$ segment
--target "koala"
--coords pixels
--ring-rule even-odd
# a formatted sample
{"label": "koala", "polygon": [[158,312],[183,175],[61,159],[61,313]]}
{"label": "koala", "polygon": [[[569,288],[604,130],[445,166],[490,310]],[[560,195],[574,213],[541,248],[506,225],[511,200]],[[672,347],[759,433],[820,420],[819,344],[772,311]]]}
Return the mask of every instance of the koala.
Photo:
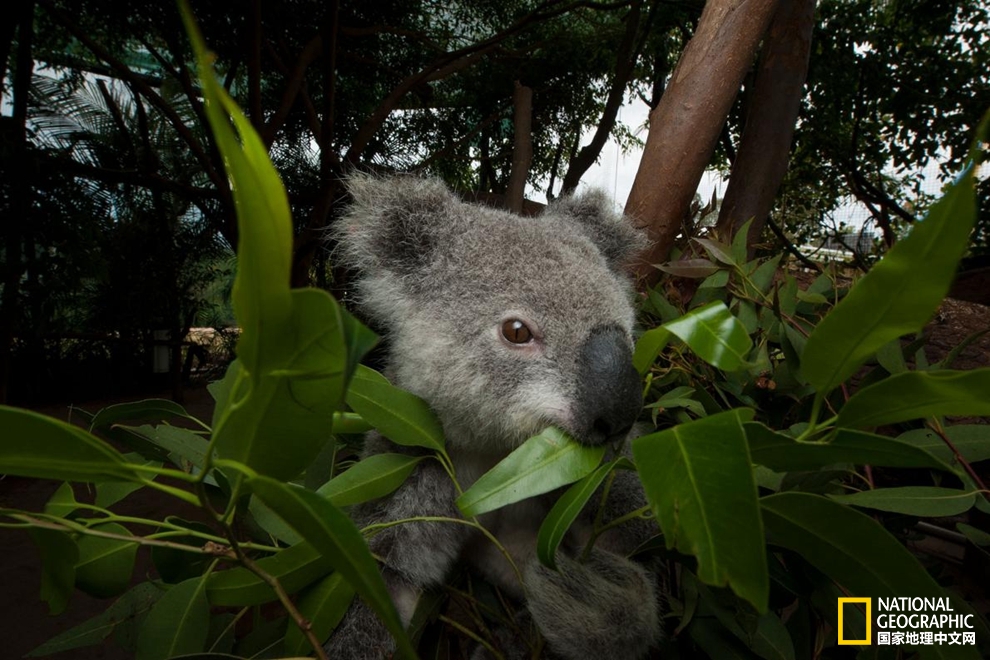
{"label": "koala", "polygon": [[[348,181],[353,203],[335,230],[339,259],[357,271],[356,298],[366,317],[385,333],[388,349],[386,373],[395,384],[422,397],[438,416],[459,483],[464,489],[527,439],[554,425],[586,445],[621,445],[642,408],[641,382],[632,364],[633,292],[623,264],[643,247],[644,237],[597,192],[559,200],[534,219],[463,202],[438,181],[413,177],[382,178],[360,175]],[[520,502],[479,517],[510,554],[523,579],[489,540],[468,525],[420,521],[389,527],[369,539],[398,612],[407,625],[423,591],[442,585],[456,564],[466,564],[520,605],[517,630],[535,627],[546,642],[547,656],[572,660],[589,658],[634,660],[645,656],[660,637],[656,577],[626,556],[656,531],[653,521],[638,519],[604,533],[584,561],[578,561],[596,515],[607,522],[646,503],[636,474],[618,470],[601,513],[598,495],[560,547],[557,571],[544,567],[536,558],[536,532],[560,492]],[[355,508],[352,514],[360,525],[424,516],[460,518],[455,485],[437,461],[427,460],[390,496]],[[356,600],[326,647],[330,657],[368,660],[391,656],[395,642],[367,606]],[[494,635],[505,658],[534,658],[526,642],[506,630]],[[415,452],[370,432],[363,453]],[[489,657],[481,646],[472,657]]]}

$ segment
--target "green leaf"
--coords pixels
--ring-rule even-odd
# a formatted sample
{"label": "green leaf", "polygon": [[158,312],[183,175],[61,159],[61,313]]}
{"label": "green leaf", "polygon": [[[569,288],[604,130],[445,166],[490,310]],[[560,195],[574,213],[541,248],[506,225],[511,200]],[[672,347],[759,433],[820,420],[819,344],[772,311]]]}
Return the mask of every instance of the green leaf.
{"label": "green leaf", "polygon": [[769,585],[768,570],[757,496],[746,439],[742,424],[753,417],[753,410],[739,409],[714,415],[653,434],[636,438],[632,445],[637,467],[648,499],[656,515],[668,547],[697,557],[699,578],[705,583],[720,586],[729,585],[736,594],[753,604],[760,611],[766,611]]}
{"label": "green leaf", "polygon": [[360,369],[355,375],[347,392],[346,398],[348,405],[390,440],[399,445],[424,447],[443,452],[444,444],[443,431],[438,420],[425,401],[415,395],[374,377],[368,377]]}
{"label": "green leaf", "polygon": [[663,294],[656,288],[651,288],[648,292],[648,299],[653,308],[655,313],[661,318],[664,323],[678,318],[682,313],[669,302]]}
{"label": "green leaf", "polygon": [[293,232],[287,196],[263,143],[247,119],[217,80],[212,67],[212,58],[185,4],[182,17],[196,57],[206,114],[230,180],[238,222],[238,266],[232,297],[235,314],[242,331],[236,352],[247,372],[256,380],[271,368],[279,368],[291,348],[284,339],[292,314],[290,279]]}
{"label": "green leaf", "polygon": [[66,482],[61,484],[45,505],[44,509],[44,513],[65,518],[67,517],[78,508],[78,503],[75,498],[73,489],[70,483]]}
{"label": "green leaf", "polygon": [[660,270],[679,277],[702,279],[709,276],[720,269],[716,264],[707,259],[701,258],[679,260],[656,266]]}
{"label": "green leaf", "polygon": [[551,427],[536,436],[531,437],[482,476],[455,501],[463,515],[470,518],[534,496],[548,492],[581,479],[596,469],[605,451],[605,447],[588,447],[580,444],[559,430]]}
{"label": "green leaf", "polygon": [[[90,595],[102,598],[114,596],[124,592],[129,586],[134,567],[138,543],[98,536],[84,535],[77,540],[79,553],[76,569],[76,586]],[[131,537],[131,531],[116,522],[92,526],[92,530]]]}
{"label": "green leaf", "polygon": [[746,364],[746,356],[752,346],[752,342],[744,327],[721,301],[715,301],[703,307],[694,310],[674,321],[662,326],[687,344],[694,353],[713,366],[731,372],[742,367]]}
{"label": "green leaf", "polygon": [[383,453],[370,456],[360,461],[326,483],[317,490],[318,494],[326,498],[336,506],[341,507],[360,503],[382,497],[392,492],[402,484],[420,461],[427,457],[390,453]]}
{"label": "green leaf", "polygon": [[[95,484],[96,495],[94,505],[106,509],[144,487],[141,483],[136,483],[113,481],[115,482],[103,482]],[[144,459],[139,453],[132,453],[124,456],[126,460],[137,465],[158,468],[162,467],[161,463],[157,461]]]}
{"label": "green leaf", "polygon": [[990,367],[968,371],[951,371],[909,372],[895,375],[858,391],[848,400],[839,413],[836,425],[848,427],[873,427],[932,416],[990,416]]}
{"label": "green leaf", "polygon": [[301,542],[302,538],[283,520],[257,497],[251,497],[249,505],[249,511],[257,524],[267,533],[276,539],[288,545],[295,545]]}
{"label": "green leaf", "polygon": [[[212,560],[209,555],[192,553],[174,548],[162,546],[152,546],[150,552],[152,561],[162,581],[171,584],[177,584],[188,579],[201,575]],[[213,530],[205,524],[194,521],[185,520],[176,516],[167,516],[166,522],[207,534],[212,534]],[[179,543],[195,546],[202,546],[204,542],[202,537],[188,536],[171,536],[168,540]]]}
{"label": "green leaf", "polygon": [[846,504],[862,507],[922,517],[944,517],[958,515],[970,509],[974,504],[979,491],[967,491],[938,487],[912,486],[868,490],[846,495],[830,495],[831,499]]}
{"label": "green leaf", "polygon": [[701,245],[708,253],[712,258],[724,264],[731,266],[736,265],[736,261],[733,257],[732,252],[732,247],[716,240],[699,238],[692,238],[693,241]]}
{"label": "green leaf", "polygon": [[[308,588],[300,595],[296,604],[299,611],[311,624],[311,630],[319,641],[325,642],[343,618],[354,598],[355,592],[348,582],[338,573],[334,573]],[[290,624],[286,630],[284,653],[293,656],[305,656],[313,651],[309,641],[298,626]]]}
{"label": "green leaf", "polygon": [[[330,572],[332,568],[331,561],[309,543],[303,542],[280,551],[274,555],[256,560],[256,564],[266,573],[278,579],[287,593],[292,594]],[[277,596],[270,586],[244,567],[236,567],[227,570],[211,573],[207,582],[207,595],[211,604],[217,606],[246,606],[259,605],[277,600]]]}
{"label": "green leaf", "polygon": [[[896,538],[870,517],[841,504],[817,495],[790,492],[772,495],[762,499],[763,518],[771,543],[793,550],[844,588],[850,596],[869,597],[925,597],[938,598],[948,596],[910,552]],[[979,658],[979,654],[974,647],[937,646],[921,647],[933,657]]]}
{"label": "green leaf", "polygon": [[[967,462],[973,463],[990,459],[990,425],[958,425],[945,428],[943,432]],[[934,431],[927,429],[917,429],[901,434],[897,439],[902,442],[923,450],[951,465],[956,464],[955,454],[945,441]]]}
{"label": "green leaf", "polygon": [[710,364],[724,370],[731,371],[746,365],[745,357],[753,345],[743,325],[721,301],[715,301],[662,325],[645,332],[636,343],[633,359],[634,366],[641,375],[646,373],[659,353],[667,344],[672,333],[686,343],[697,355]]}
{"label": "green leaf", "polygon": [[735,233],[732,238],[731,249],[732,256],[735,262],[739,264],[745,264],[747,260],[748,250],[748,242],[749,232],[754,218],[749,218]]}
{"label": "green leaf", "polygon": [[636,343],[633,358],[633,365],[641,376],[646,374],[659,354],[671,339],[671,333],[665,326],[661,325],[643,333]]}
{"label": "green leaf", "polygon": [[768,293],[773,282],[782,255],[778,255],[762,263],[753,273],[749,279],[752,284],[755,285],[759,292],[764,294]]}
{"label": "green leaf", "polygon": [[166,660],[175,656],[200,652],[204,650],[209,628],[209,606],[205,589],[208,576],[204,575],[180,583],[170,588],[151,609],[140,630],[137,641],[136,660]]}
{"label": "green leaf", "polygon": [[800,442],[786,435],[775,432],[755,421],[744,425],[753,462],[779,472],[814,470],[838,463],[864,464],[887,467],[922,468],[932,468],[951,471],[949,465],[925,450],[893,438],[844,429],[840,429],[829,442]]}
{"label": "green leaf", "polygon": [[140,401],[116,404],[101,409],[92,419],[90,423],[90,431],[106,429],[113,425],[123,421],[159,421],[171,417],[178,417],[194,421],[202,426],[202,423],[198,419],[192,416],[179,404],[167,399],[149,399]]}
{"label": "green leaf", "polygon": [[555,558],[557,549],[571,526],[600,485],[622,458],[599,467],[593,472],[571,486],[557,501],[547,515],[540,527],[537,540],[537,556],[540,562],[549,567],[556,568]]}
{"label": "green leaf", "polygon": [[122,427],[147,439],[155,445],[165,450],[172,461],[185,471],[189,472],[191,466],[202,468],[206,462],[206,453],[210,444],[207,439],[187,429],[162,424],[157,426],[143,425],[139,427]]}
{"label": "green leaf", "polygon": [[956,526],[960,533],[964,534],[974,545],[981,547],[990,547],[990,534],[973,526],[958,522]]}
{"label": "green leaf", "polygon": [[281,337],[286,347],[283,361],[269,365],[270,370],[259,376],[240,368],[237,379],[229,386],[227,413],[215,424],[215,446],[220,457],[241,462],[257,472],[283,480],[296,476],[314,459],[330,436],[334,414],[341,405],[346,382],[342,312],[334,300],[325,292],[312,289],[301,289],[292,291],[293,314]]}
{"label": "green leaf", "polygon": [[122,455],[105,442],[80,428],[34,412],[0,405],[0,424],[4,437],[0,445],[0,474],[68,481],[140,481]]}
{"label": "green leaf", "polygon": [[248,487],[332,563],[334,567],[381,618],[396,640],[398,648],[411,659],[417,656],[408,639],[371,552],[354,523],[327,500],[311,491],[285,484],[263,476],[249,478]]}
{"label": "green leaf", "polygon": [[895,339],[885,344],[877,350],[876,356],[879,364],[891,374],[895,374],[902,373],[908,370],[904,357],[902,347],[899,339]]}
{"label": "green leaf", "polygon": [[286,193],[264,145],[251,124],[216,79],[206,47],[185,4],[181,13],[196,56],[206,114],[230,179],[239,232],[237,276],[233,288],[233,305],[241,332],[237,349],[239,367],[214,392],[218,403],[214,426],[215,449],[221,458],[240,462],[256,472],[284,480],[294,477],[312,461],[328,439],[334,412],[339,409],[349,376],[362,352],[374,342],[373,335],[343,311],[327,292],[315,289],[290,290],[293,232]]}
{"label": "green leaf", "polygon": [[143,582],[122,595],[102,613],[52,638],[28,653],[26,657],[41,657],[98,644],[118,628],[124,626],[133,625],[134,620],[149,611],[163,593],[161,589],[150,582]]}
{"label": "green leaf", "polygon": [[914,225],[910,234],[892,247],[883,259],[870,270],[815,328],[808,340],[802,360],[802,373],[820,394],[826,393],[847,379],[881,347],[903,335],[919,331],[931,317],[947,293],[956,273],[958,263],[969,246],[969,236],[976,218],[974,168],[971,162],[962,175],[930,210],[925,220]]}
{"label": "green leaf", "polygon": [[76,544],[68,534],[59,531],[39,528],[31,528],[27,531],[38,548],[42,564],[41,587],[41,599],[48,603],[51,616],[61,614],[67,606],[74,588],[75,578],[75,567],[78,557],[78,549]]}

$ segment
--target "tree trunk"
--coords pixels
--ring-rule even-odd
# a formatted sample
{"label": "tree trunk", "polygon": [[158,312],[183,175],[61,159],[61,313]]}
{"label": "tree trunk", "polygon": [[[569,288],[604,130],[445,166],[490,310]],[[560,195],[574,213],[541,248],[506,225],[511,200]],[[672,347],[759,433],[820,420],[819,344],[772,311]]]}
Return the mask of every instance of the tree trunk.
{"label": "tree trunk", "polygon": [[736,234],[748,220],[752,219],[747,240],[751,256],[762,231],[781,182],[786,172],[791,144],[808,68],[814,20],[815,0],[791,0],[780,3],[768,31],[762,50],[737,157],[733,164],[731,176],[718,218],[717,233],[726,240]]}
{"label": "tree trunk", "polygon": [[666,260],[692,201],[705,168],[709,163],[725,120],[779,0],[709,0],[704,9],[695,34],[686,47],[663,96],[650,117],[650,129],[643,156],[624,211],[648,231],[652,244],[634,265],[634,275],[647,286],[658,280],[659,272],[651,265]]}
{"label": "tree trunk", "polygon": [[532,143],[532,89],[516,81],[513,97],[514,103],[514,144],[511,171],[505,193],[505,204],[507,209],[517,214],[522,212],[524,198],[525,186],[533,156]]}

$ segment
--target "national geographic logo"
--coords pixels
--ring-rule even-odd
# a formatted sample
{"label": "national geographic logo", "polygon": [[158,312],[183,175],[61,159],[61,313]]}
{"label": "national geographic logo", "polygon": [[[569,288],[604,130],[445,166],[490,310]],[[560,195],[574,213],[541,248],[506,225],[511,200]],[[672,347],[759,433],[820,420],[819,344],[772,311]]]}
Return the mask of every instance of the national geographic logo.
{"label": "national geographic logo", "polygon": [[[838,602],[838,645],[885,645],[902,646],[955,645],[975,645],[974,614],[955,613],[948,598],[896,597],[885,598],[855,597],[839,597]],[[854,607],[862,610],[865,617],[865,633],[863,639],[845,639],[844,615],[851,614]]]}

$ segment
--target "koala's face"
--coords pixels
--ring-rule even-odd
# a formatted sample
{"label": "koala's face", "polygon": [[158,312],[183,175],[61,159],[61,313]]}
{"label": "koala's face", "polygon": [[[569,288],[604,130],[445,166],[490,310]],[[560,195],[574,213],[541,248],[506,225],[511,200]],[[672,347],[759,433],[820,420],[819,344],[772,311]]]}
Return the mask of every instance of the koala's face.
{"label": "koala's face", "polygon": [[396,383],[426,399],[439,415],[450,445],[505,452],[550,425],[559,426],[583,443],[598,444],[625,436],[641,408],[640,381],[631,363],[633,312],[628,283],[619,270],[619,260],[638,245],[638,235],[619,217],[603,208],[603,199],[575,200],[551,208],[541,218],[524,218],[459,202],[437,183],[411,179],[359,181],[379,189],[370,206],[359,201],[339,235],[344,249],[364,272],[359,287],[364,306],[389,329],[391,371]]}

